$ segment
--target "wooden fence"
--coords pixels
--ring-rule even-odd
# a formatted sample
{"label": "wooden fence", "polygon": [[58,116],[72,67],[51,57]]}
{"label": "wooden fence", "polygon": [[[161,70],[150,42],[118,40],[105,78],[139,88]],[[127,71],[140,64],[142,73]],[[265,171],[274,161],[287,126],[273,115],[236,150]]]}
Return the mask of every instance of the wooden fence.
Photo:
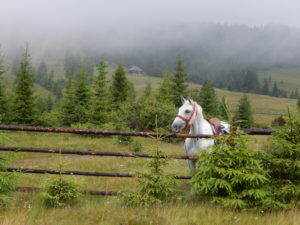
{"label": "wooden fence", "polygon": [[[195,135],[175,133],[166,133],[144,132],[113,131],[105,130],[94,130],[84,129],[64,128],[42,127],[26,126],[0,125],[0,130],[20,131],[37,132],[71,133],[76,134],[88,134],[108,136],[112,135],[133,136],[169,138],[216,138],[221,136],[203,135]],[[119,152],[107,152],[91,150],[71,150],[47,148],[16,147],[8,146],[0,146],[0,151],[25,152],[37,153],[64,154],[85,155],[102,157],[106,156],[121,157],[146,158],[154,158],[154,156],[143,153]],[[7,168],[7,172],[16,172],[42,174],[55,174],[72,175],[104,177],[134,178],[138,176],[134,174],[112,173],[97,172],[77,171],[53,170],[48,170],[25,168]],[[250,135],[270,135],[273,130],[265,129],[243,129],[244,132]],[[107,195],[109,196],[118,194],[118,192],[108,191],[86,190],[82,190],[81,193],[96,195]],[[159,158],[178,159],[186,159],[195,160],[198,158],[194,156],[176,155],[164,155]],[[18,187],[17,190],[22,191],[35,191],[40,190],[40,188],[32,187]],[[190,179],[190,176],[175,176],[176,179]]]}

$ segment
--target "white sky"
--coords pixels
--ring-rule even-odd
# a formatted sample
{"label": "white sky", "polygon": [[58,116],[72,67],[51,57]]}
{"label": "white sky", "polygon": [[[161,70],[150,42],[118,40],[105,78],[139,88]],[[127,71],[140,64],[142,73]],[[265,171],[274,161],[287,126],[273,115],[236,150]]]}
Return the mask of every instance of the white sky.
{"label": "white sky", "polygon": [[125,26],[128,25],[149,25],[161,23],[165,24],[183,22],[216,22],[234,24],[247,24],[251,25],[272,24],[283,24],[300,27],[300,1],[292,0],[0,0],[0,26],[12,26],[18,28],[27,25],[33,28],[39,28],[45,25],[51,29],[57,29],[61,28],[70,30],[75,29],[78,25],[85,26],[100,24],[115,25]]}
{"label": "white sky", "polygon": [[171,27],[178,24],[192,24],[204,22],[208,22],[232,24],[246,24],[252,26],[270,24],[280,24],[292,26],[300,28],[300,1],[294,0],[0,0],[0,45],[7,48],[22,45],[27,41],[39,50],[44,46],[51,46],[51,42],[56,43],[57,41],[66,40],[71,43],[77,42],[86,43],[94,43],[101,42],[101,38],[107,40],[106,45],[111,45],[116,48],[118,44],[129,47],[138,43],[136,41],[139,35],[142,43],[147,35],[154,35],[160,38],[158,33],[152,34],[153,28],[162,27],[167,30],[169,25]]}

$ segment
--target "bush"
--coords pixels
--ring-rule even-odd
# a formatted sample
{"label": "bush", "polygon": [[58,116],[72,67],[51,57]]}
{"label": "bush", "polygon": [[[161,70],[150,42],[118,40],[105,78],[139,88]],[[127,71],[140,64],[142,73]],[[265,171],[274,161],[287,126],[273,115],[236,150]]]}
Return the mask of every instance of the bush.
{"label": "bush", "polygon": [[59,178],[52,179],[47,182],[45,186],[45,193],[43,193],[44,202],[46,206],[53,207],[60,207],[73,204],[79,201],[81,194],[79,191],[79,185],[75,182],[73,180],[64,178],[60,176]]}
{"label": "bush", "polygon": [[16,181],[17,181],[15,173],[7,172],[6,171],[6,164],[10,161],[10,157],[6,156],[1,154],[0,159],[0,205],[4,205],[7,201],[8,200],[10,195],[16,188]]}
{"label": "bush", "polygon": [[129,103],[123,104],[117,117],[119,125],[120,123],[132,129],[143,130],[154,130],[156,127],[156,115],[159,119],[157,122],[158,127],[166,129],[170,129],[170,125],[176,115],[177,111],[176,107],[171,103],[166,101],[162,101],[156,98],[152,95],[149,96],[140,98],[135,104]]}
{"label": "bush", "polygon": [[212,147],[211,152],[204,151],[200,151],[198,155],[199,159],[197,163],[198,168],[195,169],[191,182],[194,189],[197,193],[209,199],[210,201],[221,204],[223,206],[236,209],[253,208],[259,209],[267,207],[267,205],[271,200],[271,193],[268,189],[267,185],[269,181],[267,173],[263,168],[261,161],[262,152],[248,149],[246,141],[245,135],[232,128],[231,133],[223,138],[217,138],[218,145]]}
{"label": "bush", "polygon": [[141,142],[135,139],[134,139],[132,143],[130,144],[129,149],[133,152],[141,152],[142,148],[143,147]]}
{"label": "bush", "polygon": [[126,136],[120,135],[118,136],[117,137],[117,143],[121,145],[128,145],[133,142],[133,140],[132,136]]}

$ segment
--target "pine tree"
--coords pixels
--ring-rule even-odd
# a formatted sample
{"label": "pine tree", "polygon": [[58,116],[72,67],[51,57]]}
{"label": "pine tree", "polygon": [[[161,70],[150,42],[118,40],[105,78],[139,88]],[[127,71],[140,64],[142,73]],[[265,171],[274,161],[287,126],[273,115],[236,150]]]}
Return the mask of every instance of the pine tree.
{"label": "pine tree", "polygon": [[279,128],[272,134],[271,141],[271,147],[268,152],[269,157],[266,158],[266,171],[268,171],[271,177],[272,183],[271,187],[276,201],[279,202],[276,206],[285,208],[289,207],[293,208],[296,206],[300,206],[300,137],[300,116],[299,112],[295,115],[291,115],[289,112],[289,115],[284,126]]}
{"label": "pine tree", "polygon": [[8,103],[7,100],[5,93],[4,87],[2,81],[3,83],[3,79],[2,75],[3,75],[5,71],[5,67],[3,62],[3,58],[0,50],[0,123],[8,123],[9,121]]}
{"label": "pine tree", "polygon": [[232,128],[229,134],[222,138],[216,139],[217,145],[213,146],[210,152],[206,151],[199,151],[197,165],[197,167],[194,172],[191,182],[195,191],[203,196],[208,197],[208,199],[214,203],[220,204],[224,207],[228,207],[236,209],[250,208],[259,209],[263,209],[268,206],[268,203],[272,201],[272,193],[268,189],[269,181],[267,171],[263,168],[261,160],[261,152],[250,149],[243,134],[238,132],[236,128]]}
{"label": "pine tree", "polygon": [[299,97],[299,92],[297,87],[295,90],[295,99],[299,99],[300,95]]}
{"label": "pine tree", "polygon": [[186,82],[187,78],[187,73],[186,73],[184,68],[183,61],[181,58],[179,58],[176,63],[176,65],[174,69],[173,77],[172,78],[173,84],[173,88],[174,98],[173,102],[177,108],[178,107],[181,106],[181,96],[186,96],[187,94],[187,86]]}
{"label": "pine tree", "polygon": [[76,107],[75,98],[75,94],[73,82],[71,77],[69,77],[67,82],[66,87],[64,91],[61,105],[60,110],[60,122],[62,126],[70,126],[71,124],[75,122],[76,118],[75,113]]}
{"label": "pine tree", "polygon": [[294,99],[295,98],[295,94],[293,90],[292,90],[290,94],[289,98]]}
{"label": "pine tree", "polygon": [[253,118],[251,110],[251,107],[249,99],[247,95],[242,95],[244,96],[240,99],[238,109],[236,116],[237,121],[238,120],[241,120],[240,125],[240,127],[245,128],[250,128],[253,124]]}
{"label": "pine tree", "polygon": [[147,85],[144,92],[144,97],[150,97],[148,96],[152,95],[152,87],[150,81],[147,83]]}
{"label": "pine tree", "polygon": [[220,104],[220,116],[223,120],[227,121],[231,121],[232,119],[232,117],[228,106],[227,99],[224,95],[222,98],[222,100]]}
{"label": "pine tree", "polygon": [[106,78],[107,72],[107,67],[106,62],[102,60],[96,65],[98,74],[97,75],[94,80],[94,91],[92,104],[91,109],[91,114],[90,119],[91,117],[91,122],[95,124],[102,124],[106,122],[107,121],[108,107],[108,97],[107,82]]}
{"label": "pine tree", "polygon": [[27,45],[25,51],[23,54],[22,60],[20,63],[20,67],[16,74],[17,77],[16,82],[15,95],[14,106],[13,111],[14,109],[14,121],[20,124],[31,124],[35,121],[36,117],[36,112],[34,95],[33,86],[33,73],[32,68],[30,64],[30,54]]}
{"label": "pine tree", "polygon": [[70,52],[67,52],[65,56],[65,62],[64,66],[65,74],[67,77],[70,76],[74,77],[80,70],[81,60],[79,55],[76,55]]}
{"label": "pine tree", "polygon": [[53,101],[51,95],[49,94],[47,99],[46,102],[46,109],[49,113],[52,109],[54,104],[53,105]]}
{"label": "pine tree", "polygon": [[39,97],[37,97],[36,100],[36,104],[37,110],[39,114],[42,114],[47,111],[47,104],[43,98]]}
{"label": "pine tree", "polygon": [[256,92],[260,90],[258,78],[257,74],[255,70],[247,70],[245,73],[243,80],[243,88],[242,86],[243,91],[248,92]]}
{"label": "pine tree", "polygon": [[162,78],[160,82],[159,87],[157,98],[163,101],[168,102],[173,102],[174,97],[173,88],[173,84],[170,78],[168,73],[165,73]]}
{"label": "pine tree", "polygon": [[261,93],[264,95],[269,95],[270,93],[269,88],[269,84],[268,79],[264,79],[264,82],[263,87]]}
{"label": "pine tree", "polygon": [[35,81],[39,84],[43,85],[48,78],[48,72],[47,67],[45,61],[41,60],[43,61],[41,61],[39,66],[35,77]]}
{"label": "pine tree", "polygon": [[272,89],[271,95],[275,97],[279,97],[280,95],[280,91],[276,82],[275,81]]}
{"label": "pine tree", "polygon": [[115,108],[118,109],[119,109],[121,103],[126,101],[129,94],[129,83],[126,77],[126,73],[124,68],[122,64],[119,64],[113,76],[113,80],[111,88],[112,100],[113,103]]}
{"label": "pine tree", "polygon": [[199,99],[197,99],[197,100],[202,107],[206,117],[218,117],[220,113],[219,110],[219,102],[212,83],[211,80],[206,80],[201,89],[199,95]]}
{"label": "pine tree", "polygon": [[133,103],[135,101],[136,97],[136,93],[134,83],[128,80],[127,81],[127,96],[126,101]]}
{"label": "pine tree", "polygon": [[90,90],[88,86],[88,80],[87,76],[86,71],[83,65],[82,65],[78,75],[77,83],[75,87],[75,98],[76,108],[75,113],[76,117],[75,122],[84,123],[88,122],[89,117],[90,101]]}
{"label": "pine tree", "polygon": [[297,108],[299,111],[300,107],[300,96],[297,101]]}

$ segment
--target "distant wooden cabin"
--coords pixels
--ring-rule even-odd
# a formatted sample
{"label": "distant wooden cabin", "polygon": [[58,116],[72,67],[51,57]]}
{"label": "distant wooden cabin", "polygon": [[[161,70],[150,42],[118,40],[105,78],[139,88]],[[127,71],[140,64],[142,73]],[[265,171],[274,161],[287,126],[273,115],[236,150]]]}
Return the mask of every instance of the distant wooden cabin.
{"label": "distant wooden cabin", "polygon": [[133,75],[140,74],[145,74],[145,73],[140,67],[136,66],[133,66],[128,69],[128,73]]}

